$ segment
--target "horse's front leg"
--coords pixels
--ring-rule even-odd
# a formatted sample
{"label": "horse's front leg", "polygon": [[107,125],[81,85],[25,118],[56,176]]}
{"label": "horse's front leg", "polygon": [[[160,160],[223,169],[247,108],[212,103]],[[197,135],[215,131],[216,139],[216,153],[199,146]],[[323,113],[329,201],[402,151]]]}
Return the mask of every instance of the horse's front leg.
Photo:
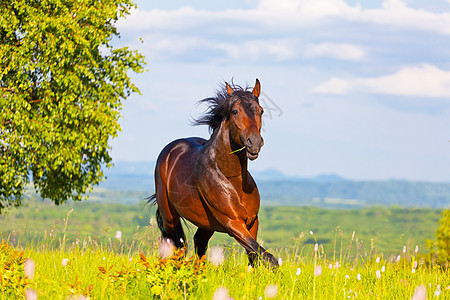
{"label": "horse's front leg", "polygon": [[[249,229],[249,232],[252,238],[256,241],[257,241],[257,235],[259,223],[258,217],[257,217],[254,222]],[[250,265],[254,267],[255,266],[255,262],[258,256],[256,253],[248,250],[246,250],[248,257]]]}
{"label": "horse's front leg", "polygon": [[[239,244],[243,246],[246,250],[249,256],[251,262],[257,257],[261,258],[263,262],[271,269],[274,270],[279,267],[277,259],[263,248],[259,244],[246,227],[245,223],[240,220],[237,220],[228,222],[227,227],[229,230],[229,234],[237,240]],[[257,224],[255,229],[257,231]]]}

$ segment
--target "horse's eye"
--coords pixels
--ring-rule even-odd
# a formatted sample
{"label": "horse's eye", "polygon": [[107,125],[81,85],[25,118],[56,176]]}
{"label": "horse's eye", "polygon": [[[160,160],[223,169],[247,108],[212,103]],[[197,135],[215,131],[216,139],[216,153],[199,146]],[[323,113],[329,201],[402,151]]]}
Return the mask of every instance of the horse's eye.
{"label": "horse's eye", "polygon": [[235,115],[239,112],[236,110],[232,110],[232,114]]}

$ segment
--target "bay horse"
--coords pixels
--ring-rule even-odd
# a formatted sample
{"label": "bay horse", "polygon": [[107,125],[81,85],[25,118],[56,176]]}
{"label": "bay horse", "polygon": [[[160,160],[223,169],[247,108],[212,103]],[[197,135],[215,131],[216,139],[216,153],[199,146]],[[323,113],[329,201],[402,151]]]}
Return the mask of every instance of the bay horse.
{"label": "bay horse", "polygon": [[185,237],[180,218],[185,218],[198,227],[194,236],[195,252],[201,259],[206,253],[208,242],[215,231],[226,233],[235,239],[247,252],[250,264],[254,265],[256,259],[260,259],[271,269],[276,269],[278,265],[277,259],[257,243],[258,215],[260,204],[260,197],[256,183],[248,171],[248,159],[252,160],[256,159],[264,143],[261,133],[263,108],[259,105],[260,83],[256,78],[256,84],[251,92],[236,85],[227,83],[215,97],[207,98],[199,101],[208,105],[208,111],[198,119],[194,120],[194,125],[208,125],[211,133],[209,141],[198,137],[183,138],[171,142],[160,153],[155,166],[155,194],[149,198],[149,202],[156,202],[158,208],[156,212],[158,226],[164,238],[170,238],[177,248],[185,247]]}

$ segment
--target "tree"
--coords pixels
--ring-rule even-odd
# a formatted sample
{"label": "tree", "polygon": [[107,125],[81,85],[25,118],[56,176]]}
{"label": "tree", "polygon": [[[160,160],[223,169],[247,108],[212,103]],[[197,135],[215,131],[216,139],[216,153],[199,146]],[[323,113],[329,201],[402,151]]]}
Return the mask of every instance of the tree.
{"label": "tree", "polygon": [[436,237],[437,253],[438,259],[441,263],[447,267],[449,267],[450,259],[450,209],[444,209],[441,220],[440,221],[440,225],[436,233]]}
{"label": "tree", "polygon": [[127,48],[115,48],[111,42],[120,35],[115,25],[118,19],[128,14],[135,6],[131,0],[0,0],[0,215],[6,207],[21,206],[25,189],[32,182],[36,191],[44,198],[48,198],[59,204],[71,199],[82,200],[86,192],[103,179],[102,166],[111,167],[108,142],[111,137],[115,137],[120,129],[118,122],[123,102],[133,92],[140,92],[128,75],[129,71],[142,72],[145,64],[143,55]]}

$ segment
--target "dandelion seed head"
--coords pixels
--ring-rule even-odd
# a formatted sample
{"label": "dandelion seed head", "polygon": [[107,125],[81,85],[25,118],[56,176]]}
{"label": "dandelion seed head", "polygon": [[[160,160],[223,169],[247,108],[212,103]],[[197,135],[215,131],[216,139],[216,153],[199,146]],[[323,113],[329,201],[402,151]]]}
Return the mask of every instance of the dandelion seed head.
{"label": "dandelion seed head", "polygon": [[265,289],[265,297],[268,298],[273,298],[277,296],[278,292],[278,286],[275,284],[269,284]]}
{"label": "dandelion seed head", "polygon": [[321,265],[317,265],[314,269],[314,275],[316,276],[320,276],[322,273],[322,267]]}
{"label": "dandelion seed head", "polygon": [[171,239],[167,238],[163,238],[159,246],[159,254],[160,258],[165,259],[170,257],[175,250],[176,248],[173,241]]}
{"label": "dandelion seed head", "polygon": [[[68,265],[69,261],[69,259],[67,258],[63,258],[61,262],[62,266],[66,267]],[[104,257],[103,259],[105,259]]]}
{"label": "dandelion seed head", "polygon": [[31,288],[26,288],[25,290],[25,294],[26,300],[36,300],[38,298],[37,293],[37,291]]}
{"label": "dandelion seed head", "polygon": [[120,231],[116,231],[115,236],[115,237],[117,240],[121,240],[122,236],[122,232]]}
{"label": "dandelion seed head", "polygon": [[213,266],[219,266],[223,264],[225,257],[224,258],[224,253],[222,247],[218,246],[214,246],[210,249],[209,256],[209,260]]}
{"label": "dandelion seed head", "polygon": [[29,258],[26,258],[24,262],[24,272],[26,277],[30,279],[32,279],[34,278],[35,268],[35,263],[33,259]]}
{"label": "dandelion seed head", "polygon": [[411,300],[423,300],[427,299],[427,290],[425,286],[426,285],[421,285],[417,286],[412,297],[411,296]]}
{"label": "dandelion seed head", "polygon": [[229,300],[234,299],[230,297],[228,289],[224,287],[220,287],[216,289],[213,296],[213,300]]}

